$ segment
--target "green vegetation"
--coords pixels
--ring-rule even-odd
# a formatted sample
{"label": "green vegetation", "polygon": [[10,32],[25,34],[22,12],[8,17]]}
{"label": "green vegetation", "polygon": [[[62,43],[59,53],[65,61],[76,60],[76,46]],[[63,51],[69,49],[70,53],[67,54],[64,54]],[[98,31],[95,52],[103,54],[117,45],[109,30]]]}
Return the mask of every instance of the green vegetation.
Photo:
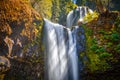
{"label": "green vegetation", "polygon": [[70,11],[76,7],[77,6],[70,1],[72,0],[36,0],[38,1],[34,0],[30,0],[31,2],[31,6],[32,4],[33,8],[37,10],[43,17],[53,21],[54,22],[58,22],[63,23],[61,22],[66,22],[66,17],[69,12]]}
{"label": "green vegetation", "polygon": [[87,28],[89,27],[86,28],[85,26],[87,40],[86,45],[87,43],[86,47],[87,45],[87,49],[85,53],[86,53],[90,61],[86,64],[88,69],[91,71],[89,72],[100,71],[104,71],[108,68],[110,68],[110,67],[106,61],[110,60],[108,59],[111,58],[112,58],[112,54],[108,52],[107,51],[104,45],[99,45],[98,42],[97,38],[92,38],[90,37],[94,35],[92,34],[93,35],[89,35],[88,31],[92,29]]}
{"label": "green vegetation", "polygon": [[49,19],[51,19],[52,15],[52,9],[53,3],[52,5],[52,0],[30,0],[31,2],[32,7],[33,6],[36,11],[37,9],[37,13],[38,11],[42,16],[43,17]]}
{"label": "green vegetation", "polygon": [[87,14],[84,18],[85,23],[86,22],[90,22],[97,19],[99,15],[99,12],[98,14],[95,10],[93,13],[87,13]]}
{"label": "green vegetation", "polygon": [[[85,25],[82,26],[85,28],[85,29],[87,41],[86,42],[87,49],[85,53],[82,54],[86,54],[88,56],[89,62],[85,63],[87,65],[88,71],[93,73],[99,71],[105,71],[109,68],[111,68],[110,62],[111,63],[116,63],[120,57],[119,55],[120,51],[120,32],[119,34],[120,29],[118,29],[120,25],[120,19],[119,15],[118,18],[114,19],[112,23],[112,24],[108,22],[114,18],[101,18],[103,17],[97,14],[99,13],[92,13],[97,15],[95,15],[95,18],[91,19],[92,17],[93,16],[88,14],[84,19],[88,21],[88,22],[90,22]],[[101,21],[103,23],[99,24],[99,23]],[[99,22],[99,18],[101,20]],[[109,25],[110,24],[112,25]]]}

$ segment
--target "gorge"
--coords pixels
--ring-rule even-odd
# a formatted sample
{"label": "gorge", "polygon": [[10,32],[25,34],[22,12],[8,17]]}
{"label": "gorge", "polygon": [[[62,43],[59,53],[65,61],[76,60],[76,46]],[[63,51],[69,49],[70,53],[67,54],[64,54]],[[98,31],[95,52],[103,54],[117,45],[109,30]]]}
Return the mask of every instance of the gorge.
{"label": "gorge", "polygon": [[[110,0],[0,0],[0,80],[120,80],[120,70],[120,18],[119,5],[117,4],[120,0],[114,0],[116,1]],[[106,6],[109,2],[111,5]]]}

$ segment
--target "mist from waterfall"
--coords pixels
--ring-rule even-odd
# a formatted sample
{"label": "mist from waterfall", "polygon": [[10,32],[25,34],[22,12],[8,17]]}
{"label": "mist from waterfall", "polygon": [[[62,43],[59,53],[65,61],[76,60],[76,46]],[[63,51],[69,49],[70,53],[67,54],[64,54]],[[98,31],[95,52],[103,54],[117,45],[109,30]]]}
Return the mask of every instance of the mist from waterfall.
{"label": "mist from waterfall", "polygon": [[[87,8],[81,7],[80,7],[76,9],[77,13],[79,13],[79,16],[78,14],[74,14],[74,12],[72,11],[68,14],[67,21],[67,28],[59,24],[50,22],[49,20],[45,19],[44,20],[44,27],[43,31],[44,33],[43,40],[45,47],[45,80],[82,80],[79,78],[78,55],[78,50],[77,46],[79,45],[78,42],[77,37],[78,31],[82,31],[84,33],[83,29],[78,26],[75,27],[73,31],[72,29],[71,31],[70,26],[73,26],[73,23],[78,20],[83,19],[83,15],[84,17],[87,13]],[[81,40],[83,41],[82,36],[84,39],[84,34],[82,34]],[[80,51],[82,51],[83,47],[82,45]],[[74,15],[76,17],[73,17],[73,15]]]}

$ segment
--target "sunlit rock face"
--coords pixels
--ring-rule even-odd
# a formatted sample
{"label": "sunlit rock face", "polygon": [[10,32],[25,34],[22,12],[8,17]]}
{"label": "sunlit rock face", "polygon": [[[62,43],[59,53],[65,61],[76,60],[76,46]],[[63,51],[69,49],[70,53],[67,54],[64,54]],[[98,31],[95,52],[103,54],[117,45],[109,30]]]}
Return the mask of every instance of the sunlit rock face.
{"label": "sunlit rock face", "polygon": [[[11,71],[6,74],[11,75],[11,77],[16,76],[24,75],[26,78],[31,75],[26,74],[30,72],[31,71],[32,73],[30,66],[34,68],[38,69],[39,68],[38,72],[35,72],[34,75],[35,75],[34,77],[32,76],[34,79],[35,80],[39,79],[42,73],[41,72],[43,69],[42,64],[44,63],[39,61],[43,61],[42,56],[41,58],[42,50],[41,42],[42,30],[42,25],[43,21],[41,15],[38,14],[30,5],[28,1],[24,0],[0,0],[0,18],[1,16],[0,23],[0,56],[2,56],[0,63],[7,63],[6,66],[8,66],[9,62],[11,65],[10,70]],[[28,63],[30,64],[26,68],[29,68],[25,70],[25,64],[21,63],[23,62],[27,64]],[[13,75],[12,72],[17,73]],[[17,60],[19,64],[15,62]],[[19,65],[20,64],[23,65],[19,67]],[[23,74],[23,72],[25,72],[27,73]],[[37,63],[33,65],[33,63]],[[15,66],[16,68],[16,69],[14,68]],[[34,73],[34,70],[33,71]],[[20,74],[17,74],[18,73]]]}
{"label": "sunlit rock face", "polygon": [[[35,11],[31,8],[27,1],[17,0],[19,1],[15,0],[13,1],[9,0],[7,1],[0,1],[0,6],[1,10],[0,8],[1,15],[0,24],[1,22],[0,29],[0,40],[1,40],[0,44],[2,48],[3,48],[5,47],[6,51],[4,51],[4,49],[3,50],[4,55],[7,55],[9,57],[16,56],[20,57],[20,54],[22,58],[22,52],[25,53],[22,51],[21,51],[24,47],[26,45],[32,42],[32,40],[35,40],[37,35],[39,31],[38,28],[42,26],[38,25],[40,24],[40,19],[42,23],[42,19],[40,15]],[[10,4],[12,3],[13,5]],[[20,3],[22,4],[19,4]]]}
{"label": "sunlit rock face", "polygon": [[84,22],[83,19],[85,15],[89,12],[92,13],[93,11],[87,7],[85,6],[81,6],[79,7],[78,7],[71,11],[69,13],[67,16],[67,27],[70,28],[73,26],[76,26],[78,21],[83,22]]}

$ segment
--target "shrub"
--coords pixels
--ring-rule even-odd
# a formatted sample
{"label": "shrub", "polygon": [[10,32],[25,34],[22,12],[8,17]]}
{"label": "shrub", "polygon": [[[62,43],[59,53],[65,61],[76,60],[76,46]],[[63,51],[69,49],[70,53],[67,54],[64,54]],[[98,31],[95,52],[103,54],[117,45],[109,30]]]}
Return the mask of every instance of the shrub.
{"label": "shrub", "polygon": [[99,54],[99,58],[101,59],[106,58],[112,56],[112,54],[107,52],[103,52],[105,53]]}
{"label": "shrub", "polygon": [[115,42],[119,40],[120,38],[119,34],[116,32],[112,34],[111,33],[110,40],[114,42]]}
{"label": "shrub", "polygon": [[118,53],[120,53],[120,44],[119,44],[115,47],[115,51]]}
{"label": "shrub", "polygon": [[98,48],[95,52],[97,53],[101,53],[105,52],[105,48],[103,47]]}
{"label": "shrub", "polygon": [[99,14],[95,11],[92,13],[88,13],[84,18],[85,23],[86,22],[90,22],[94,20],[98,19]]}
{"label": "shrub", "polygon": [[90,49],[90,50],[94,51],[99,47],[95,44],[91,46]]}

